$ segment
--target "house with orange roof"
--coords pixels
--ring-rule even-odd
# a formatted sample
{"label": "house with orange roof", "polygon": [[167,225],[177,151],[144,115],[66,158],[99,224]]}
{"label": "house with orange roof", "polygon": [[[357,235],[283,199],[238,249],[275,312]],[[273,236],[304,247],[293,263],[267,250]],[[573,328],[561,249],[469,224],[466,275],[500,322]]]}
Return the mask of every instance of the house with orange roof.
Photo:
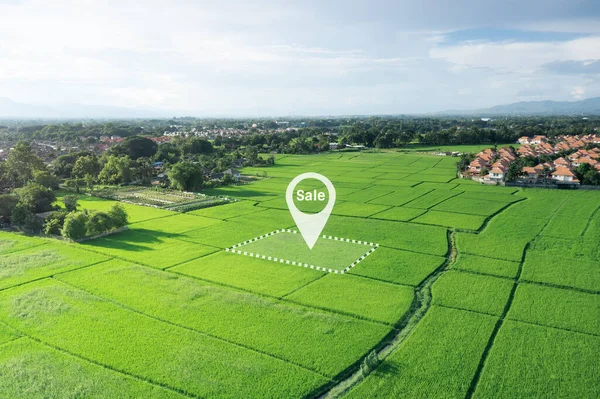
{"label": "house with orange roof", "polygon": [[486,161],[479,157],[478,157],[470,163],[469,167],[469,171],[473,173],[478,173],[487,165]]}
{"label": "house with orange roof", "polygon": [[522,136],[516,141],[520,144],[530,144],[530,138],[526,136]]}
{"label": "house with orange roof", "polygon": [[542,135],[535,135],[530,141],[531,144],[535,144],[538,145],[542,143],[546,143],[548,142],[548,138],[546,136]]}
{"label": "house with orange roof", "polygon": [[560,183],[579,183],[579,180],[577,180],[575,174],[569,169],[565,167],[557,167],[556,171],[552,173],[552,179],[555,180]]}
{"label": "house with orange roof", "polygon": [[570,165],[569,161],[566,160],[562,157],[559,158],[553,161],[554,167],[558,169],[559,167],[568,168]]}

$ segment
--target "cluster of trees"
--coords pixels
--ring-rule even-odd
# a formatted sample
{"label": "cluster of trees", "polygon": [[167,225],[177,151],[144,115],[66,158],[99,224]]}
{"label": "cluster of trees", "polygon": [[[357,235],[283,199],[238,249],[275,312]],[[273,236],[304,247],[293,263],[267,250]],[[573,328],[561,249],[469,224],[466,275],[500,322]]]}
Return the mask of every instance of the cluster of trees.
{"label": "cluster of trees", "polygon": [[105,212],[103,211],[92,211],[86,210],[79,212],[75,210],[54,212],[46,223],[45,230],[46,234],[55,234],[60,233],[63,237],[75,240],[87,237],[95,236],[106,232],[126,226],[128,221],[128,216],[122,205],[115,204]]}

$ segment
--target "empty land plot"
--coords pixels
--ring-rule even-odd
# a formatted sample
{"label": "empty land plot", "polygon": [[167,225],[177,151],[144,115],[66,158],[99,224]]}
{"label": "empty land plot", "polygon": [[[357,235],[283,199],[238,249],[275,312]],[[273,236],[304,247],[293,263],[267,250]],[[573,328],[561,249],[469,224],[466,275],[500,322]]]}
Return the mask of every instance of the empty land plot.
{"label": "empty land plot", "polygon": [[452,268],[459,270],[463,270],[494,275],[502,277],[514,278],[518,275],[519,262],[502,260],[468,254],[459,253],[454,263],[453,263]]}
{"label": "empty land plot", "polygon": [[209,254],[218,250],[217,248],[211,247],[190,242],[182,241],[170,238],[163,233],[159,233],[145,230],[141,231],[135,231],[131,230],[114,235],[85,242],[81,245],[87,249],[105,254],[109,256],[125,259],[137,263],[163,269],[177,264]]}
{"label": "empty land plot", "polygon": [[370,218],[381,219],[399,221],[408,221],[417,217],[426,212],[422,209],[413,208],[399,207],[393,207],[376,214],[370,216],[372,217]]}
{"label": "empty land plot", "polygon": [[451,198],[431,208],[432,210],[439,211],[451,212],[487,216],[493,215],[507,206],[510,202],[493,201],[489,200],[468,198],[461,195]]}
{"label": "empty land plot", "polygon": [[291,261],[302,266],[317,267],[341,271],[349,267],[361,257],[374,248],[374,243],[358,242],[348,242],[349,239],[340,240],[337,236],[333,239],[319,237],[313,248],[309,248],[300,233],[296,231],[288,232],[284,230],[274,234],[268,235],[245,244],[243,242],[229,250],[239,255],[251,256],[261,255],[263,260],[266,255],[269,261],[287,261]]}
{"label": "empty land plot", "polygon": [[419,284],[429,275],[445,262],[446,258],[438,256],[428,255],[405,251],[384,247],[379,247],[378,249],[349,271],[349,273],[395,283],[411,285],[415,286]]}
{"label": "empty land plot", "polygon": [[600,386],[597,382],[600,378],[600,371],[597,366],[597,356],[600,349],[600,338],[588,335],[507,320],[499,331],[486,362],[474,396],[476,398],[488,398],[493,397],[512,398],[517,397],[524,398],[537,397],[560,398],[600,398]]}
{"label": "empty land plot", "polygon": [[188,212],[188,214],[201,216],[225,220],[234,217],[254,213],[262,209],[256,207],[257,202],[249,201],[239,201],[233,203],[215,206]]}
{"label": "empty land plot", "polygon": [[357,277],[346,274],[342,275],[328,274],[328,275],[311,283],[286,297],[288,300],[310,306],[355,315],[366,319],[373,320],[388,324],[395,324],[410,308],[414,295],[414,291],[412,287],[396,285]]}
{"label": "empty land plot", "polygon": [[407,175],[402,175],[395,177],[390,177],[386,179],[378,179],[373,183],[372,187],[386,188],[394,191],[400,189],[408,188],[413,186],[417,184],[416,182],[412,181],[398,180]]}
{"label": "empty land plot", "polygon": [[451,270],[442,274],[440,278],[432,286],[433,301],[435,304],[448,306],[462,309],[475,311],[500,316],[503,311],[514,283],[512,280],[488,276],[478,275],[465,272]]}
{"label": "empty land plot", "polygon": [[352,237],[359,231],[362,239],[382,245],[399,249],[404,249],[436,255],[445,255],[448,250],[448,246],[445,228],[434,226],[427,226],[401,222],[371,219],[349,218],[331,215],[323,233],[328,235],[346,237]]}
{"label": "empty land plot", "polygon": [[36,238],[24,236],[16,233],[1,232],[0,230],[0,254],[4,255],[13,252],[37,246],[48,243],[48,241]]}
{"label": "empty land plot", "polygon": [[435,225],[468,230],[478,230],[484,223],[487,217],[485,216],[448,212],[429,210],[424,214],[412,220],[411,222]]}
{"label": "empty land plot", "polygon": [[418,198],[407,203],[405,206],[408,207],[423,209],[427,209],[432,207],[443,201],[460,194],[450,190],[444,190],[434,189],[434,190]]}
{"label": "empty land plot", "polygon": [[353,399],[366,398],[418,398],[441,397],[454,398],[465,397],[471,380],[477,368],[480,359],[496,321],[495,317],[472,312],[432,306],[413,331],[400,346],[387,358],[360,384],[349,393],[348,397]]}
{"label": "empty land plot", "polygon": [[109,259],[108,257],[79,249],[72,245],[56,242],[49,244],[31,248],[20,251],[7,254],[3,254],[0,258],[0,288],[4,288],[24,283],[30,281],[46,277],[56,273],[74,269]]}
{"label": "empty land plot", "polygon": [[421,188],[403,188],[392,193],[378,198],[371,201],[371,203],[392,206],[400,206],[405,204],[432,191],[431,189]]}
{"label": "empty land plot", "polygon": [[71,398],[82,397],[95,399],[125,397],[131,397],[181,399],[189,397],[162,387],[145,382],[98,365],[94,364],[41,344],[27,338],[22,338],[7,345],[0,345],[0,397],[32,399],[37,398]]}
{"label": "empty land plot", "polygon": [[276,356],[332,376],[338,374],[364,354],[391,330],[381,325],[334,314],[212,285],[193,279],[136,265],[117,262],[107,262],[84,271],[69,273],[60,279],[90,292],[116,301],[137,310],[171,322],[226,339]]}
{"label": "empty land plot", "polygon": [[152,231],[164,233],[180,233],[205,227],[221,223],[224,223],[216,219],[206,218],[201,216],[182,214],[175,214],[175,215],[162,218],[155,220],[150,220],[133,224],[130,226],[130,230]]}
{"label": "empty land plot", "polygon": [[216,398],[245,396],[261,398],[303,396],[328,380],[324,377],[286,362],[186,329],[167,324],[129,310],[55,280],[46,280],[19,287],[0,293],[0,315],[7,324],[40,341],[119,371],[133,375],[196,396]]}
{"label": "empty land plot", "polygon": [[282,264],[260,259],[242,256],[222,251],[203,258],[180,265],[169,270],[220,284],[275,297],[280,297],[324,275],[321,271],[306,270],[302,267]]}
{"label": "empty land plot", "polygon": [[522,321],[586,333],[593,334],[600,336],[600,295],[584,293],[571,290],[549,287],[531,284],[519,284],[511,307],[507,317],[515,320]]}

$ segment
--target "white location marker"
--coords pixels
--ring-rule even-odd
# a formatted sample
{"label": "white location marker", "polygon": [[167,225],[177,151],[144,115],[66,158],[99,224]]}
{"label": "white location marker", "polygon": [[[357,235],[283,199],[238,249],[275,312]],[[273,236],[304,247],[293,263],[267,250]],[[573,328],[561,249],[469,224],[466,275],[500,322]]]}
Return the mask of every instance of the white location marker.
{"label": "white location marker", "polygon": [[[312,249],[320,235],[333,209],[336,198],[335,188],[329,179],[322,175],[314,172],[310,172],[301,174],[293,179],[288,186],[286,192],[286,201],[291,214],[298,228],[309,248]],[[320,181],[327,187],[329,194],[328,203],[322,211],[316,214],[308,214],[304,213],[297,208],[294,202],[294,188],[303,180],[312,178]]]}

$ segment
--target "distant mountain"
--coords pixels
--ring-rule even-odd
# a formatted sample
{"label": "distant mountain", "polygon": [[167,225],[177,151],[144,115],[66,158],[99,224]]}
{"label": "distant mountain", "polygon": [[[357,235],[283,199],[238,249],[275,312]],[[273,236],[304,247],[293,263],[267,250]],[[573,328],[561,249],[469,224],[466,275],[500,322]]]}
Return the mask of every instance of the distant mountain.
{"label": "distant mountain", "polygon": [[600,97],[597,97],[579,101],[527,101],[495,106],[488,108],[461,111],[457,110],[440,112],[436,115],[465,115],[488,116],[513,115],[600,115]]}
{"label": "distant mountain", "polygon": [[132,108],[95,105],[71,104],[64,104],[51,107],[38,105],[34,105],[16,102],[10,99],[0,97],[0,119],[5,118],[5,119],[48,118],[68,119],[69,118],[97,118],[101,119],[122,118],[157,118],[170,117],[174,116],[172,112],[161,110]]}

